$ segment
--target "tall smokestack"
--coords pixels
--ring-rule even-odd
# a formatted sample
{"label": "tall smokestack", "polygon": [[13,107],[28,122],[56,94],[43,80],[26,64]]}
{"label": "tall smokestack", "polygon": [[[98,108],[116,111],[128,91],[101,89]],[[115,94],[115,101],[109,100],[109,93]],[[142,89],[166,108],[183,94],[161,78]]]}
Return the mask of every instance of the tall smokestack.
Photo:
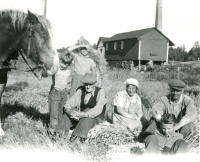
{"label": "tall smokestack", "polygon": [[46,16],[47,8],[47,0],[41,0],[43,1],[42,12],[43,15]]}
{"label": "tall smokestack", "polygon": [[156,13],[155,27],[160,31],[162,32],[162,0],[157,0]]}

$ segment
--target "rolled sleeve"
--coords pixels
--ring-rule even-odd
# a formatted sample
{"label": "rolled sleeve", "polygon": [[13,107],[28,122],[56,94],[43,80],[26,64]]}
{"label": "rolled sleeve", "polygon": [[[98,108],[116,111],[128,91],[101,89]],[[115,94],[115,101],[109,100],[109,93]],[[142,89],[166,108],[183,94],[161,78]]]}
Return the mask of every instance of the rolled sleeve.
{"label": "rolled sleeve", "polygon": [[105,94],[105,92],[102,88],[98,93],[97,98],[97,103],[95,107],[91,109],[87,112],[89,118],[94,118],[98,116],[102,113],[104,105],[108,102],[107,101]]}
{"label": "rolled sleeve", "polygon": [[185,103],[184,103],[186,107],[186,111],[185,116],[182,116],[184,117],[180,120],[186,124],[193,122],[194,122],[195,118],[196,120],[197,114],[196,108],[192,99],[188,97],[185,97]]}
{"label": "rolled sleeve", "polygon": [[114,105],[118,107],[124,107],[124,105],[125,99],[123,95],[123,91],[120,92],[116,95],[114,99],[113,104]]}
{"label": "rolled sleeve", "polygon": [[70,110],[72,108],[76,107],[80,105],[81,97],[81,93],[82,93],[80,89],[78,90],[77,90],[71,98],[65,103],[64,107],[66,110]]}

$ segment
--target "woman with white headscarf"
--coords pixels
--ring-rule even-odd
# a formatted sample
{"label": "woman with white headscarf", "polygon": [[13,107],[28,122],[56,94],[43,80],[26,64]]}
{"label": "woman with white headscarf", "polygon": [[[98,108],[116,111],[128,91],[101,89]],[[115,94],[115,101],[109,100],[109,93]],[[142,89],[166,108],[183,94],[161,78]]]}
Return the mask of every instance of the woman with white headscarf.
{"label": "woman with white headscarf", "polygon": [[133,78],[132,78],[125,80],[126,90],[121,91],[115,96],[113,104],[114,105],[113,124],[117,124],[115,123],[121,124],[126,126],[132,131],[136,128],[142,128],[142,125],[140,120],[143,115],[141,104],[141,99],[138,95],[137,93],[139,84],[137,80]]}

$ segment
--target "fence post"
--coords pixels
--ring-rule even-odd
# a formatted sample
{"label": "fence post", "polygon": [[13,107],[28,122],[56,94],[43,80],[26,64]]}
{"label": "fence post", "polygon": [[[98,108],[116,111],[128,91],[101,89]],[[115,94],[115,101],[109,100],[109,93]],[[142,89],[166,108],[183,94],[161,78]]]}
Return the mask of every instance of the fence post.
{"label": "fence post", "polygon": [[180,76],[180,67],[178,67],[177,72],[177,77],[179,80]]}

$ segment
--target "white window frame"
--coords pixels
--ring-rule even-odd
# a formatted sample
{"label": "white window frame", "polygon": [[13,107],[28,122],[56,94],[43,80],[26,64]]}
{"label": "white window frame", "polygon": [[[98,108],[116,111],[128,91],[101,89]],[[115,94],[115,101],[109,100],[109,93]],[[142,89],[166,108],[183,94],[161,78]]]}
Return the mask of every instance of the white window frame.
{"label": "white window frame", "polygon": [[125,48],[124,47],[124,41],[121,41],[121,49]]}
{"label": "white window frame", "polygon": [[108,50],[108,43],[106,43],[106,50]]}
{"label": "white window frame", "polygon": [[114,50],[118,49],[117,48],[117,42],[114,42]]}

